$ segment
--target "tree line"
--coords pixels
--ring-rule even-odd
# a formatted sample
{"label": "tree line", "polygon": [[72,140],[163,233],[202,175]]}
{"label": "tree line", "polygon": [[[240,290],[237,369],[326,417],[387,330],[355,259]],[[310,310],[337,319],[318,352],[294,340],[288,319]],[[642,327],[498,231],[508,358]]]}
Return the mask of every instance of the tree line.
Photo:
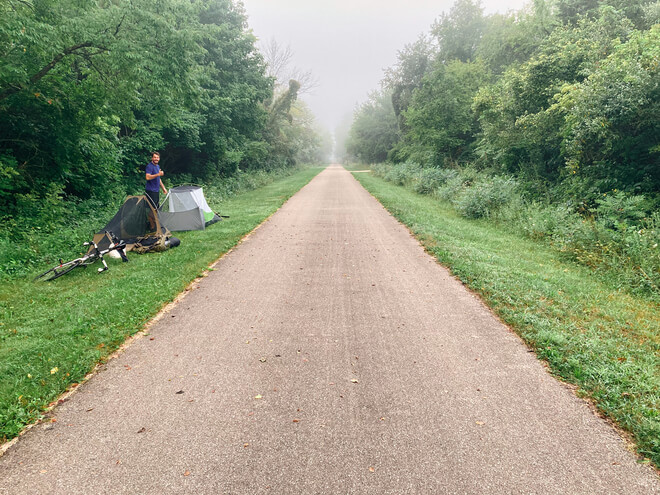
{"label": "tree line", "polygon": [[241,171],[269,170],[323,159],[327,140],[318,131],[308,110],[298,100],[299,82],[278,81],[268,73],[267,62],[257,48],[241,3],[229,0],[4,0],[0,5],[0,210],[5,220],[13,216],[30,216],[32,209],[67,200],[101,199],[143,187],[143,168],[151,152],[159,149],[166,172],[201,181],[235,175]]}
{"label": "tree line", "polygon": [[412,163],[427,168],[462,170],[467,167],[515,179],[529,198],[553,202],[570,202],[577,208],[587,208],[605,195],[622,193],[658,199],[660,183],[660,2],[648,0],[534,0],[521,10],[487,16],[478,0],[459,0],[433,23],[430,32],[398,52],[398,63],[387,71],[381,85],[355,113],[345,148],[351,157],[365,163]]}

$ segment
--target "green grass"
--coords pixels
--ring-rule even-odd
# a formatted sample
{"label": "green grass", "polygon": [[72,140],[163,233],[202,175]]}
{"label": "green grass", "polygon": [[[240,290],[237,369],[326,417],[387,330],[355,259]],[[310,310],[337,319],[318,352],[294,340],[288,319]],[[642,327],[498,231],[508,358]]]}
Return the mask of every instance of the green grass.
{"label": "green grass", "polygon": [[428,251],[469,287],[478,293],[497,314],[517,332],[558,377],[577,386],[579,394],[592,400],[600,411],[633,436],[639,454],[660,466],[660,308],[652,300],[626,294],[585,267],[561,259],[559,253],[546,246],[483,221],[468,220],[457,216],[452,207],[365,173],[359,173],[354,176],[397,218],[411,229]]}
{"label": "green grass", "polygon": [[129,253],[130,264],[126,265],[116,260],[108,260],[109,270],[100,274],[96,272],[96,266],[86,270],[78,269],[52,282],[31,282],[34,275],[4,282],[0,289],[0,440],[12,439],[28,424],[41,416],[49,403],[74,384],[79,382],[101,361],[120,346],[128,336],[136,333],[165,305],[170,302],[211,264],[280,207],[283,203],[320,172],[321,168],[308,168],[258,189],[236,195],[221,203],[210,205],[231,218],[213,225],[204,231],[175,233],[181,240],[181,246],[165,252],[141,255]]}

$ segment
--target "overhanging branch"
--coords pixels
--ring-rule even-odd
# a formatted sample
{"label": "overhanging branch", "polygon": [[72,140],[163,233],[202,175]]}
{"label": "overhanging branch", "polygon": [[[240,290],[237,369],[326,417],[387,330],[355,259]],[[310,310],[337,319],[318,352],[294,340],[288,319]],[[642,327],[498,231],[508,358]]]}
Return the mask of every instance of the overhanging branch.
{"label": "overhanging branch", "polygon": [[[69,55],[73,54],[82,49],[93,46],[92,42],[84,42],[70,47],[54,57],[52,61],[45,66],[37,73],[30,78],[30,83],[33,84],[40,80],[47,74],[64,58]],[[10,96],[19,92],[25,88],[18,86],[14,86],[4,90],[0,94],[0,102]]]}

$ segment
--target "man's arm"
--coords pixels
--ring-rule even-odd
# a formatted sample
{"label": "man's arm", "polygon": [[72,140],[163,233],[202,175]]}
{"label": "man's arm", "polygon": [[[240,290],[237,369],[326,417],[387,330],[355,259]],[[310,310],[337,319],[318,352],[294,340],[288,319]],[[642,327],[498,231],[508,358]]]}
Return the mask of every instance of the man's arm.
{"label": "man's arm", "polygon": [[161,170],[159,173],[155,174],[151,174],[147,173],[145,174],[146,178],[146,180],[152,180],[158,177],[160,177],[164,175],[164,174]]}
{"label": "man's arm", "polygon": [[163,181],[161,179],[160,184],[160,186],[164,194],[167,194],[167,190],[165,186],[164,185]]}

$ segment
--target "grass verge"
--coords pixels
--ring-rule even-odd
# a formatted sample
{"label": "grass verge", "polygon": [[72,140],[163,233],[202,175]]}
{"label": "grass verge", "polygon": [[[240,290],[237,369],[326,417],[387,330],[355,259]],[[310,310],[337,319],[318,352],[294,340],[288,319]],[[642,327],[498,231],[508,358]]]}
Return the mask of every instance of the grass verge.
{"label": "grass verge", "polygon": [[496,313],[517,332],[558,377],[577,386],[579,395],[591,399],[602,413],[632,435],[640,455],[660,467],[660,308],[652,300],[624,293],[592,273],[588,268],[561,259],[556,251],[532,240],[504,230],[483,220],[470,220],[459,217],[451,207],[366,173],[353,174],[395,217],[405,224],[433,255],[466,285],[479,294]]}
{"label": "grass verge", "polygon": [[175,233],[181,240],[181,246],[162,253],[140,255],[129,253],[129,265],[108,259],[110,270],[99,275],[94,268],[86,270],[78,269],[52,282],[32,282],[32,276],[4,282],[0,289],[0,440],[5,441],[14,437],[28,424],[39,418],[50,403],[66,390],[82,380],[92,368],[119,347],[127,337],[137,332],[156,314],[208,268],[210,264],[230,249],[323,169],[308,168],[254,190],[234,196],[220,204],[210,204],[230,218],[215,224],[204,231]]}

